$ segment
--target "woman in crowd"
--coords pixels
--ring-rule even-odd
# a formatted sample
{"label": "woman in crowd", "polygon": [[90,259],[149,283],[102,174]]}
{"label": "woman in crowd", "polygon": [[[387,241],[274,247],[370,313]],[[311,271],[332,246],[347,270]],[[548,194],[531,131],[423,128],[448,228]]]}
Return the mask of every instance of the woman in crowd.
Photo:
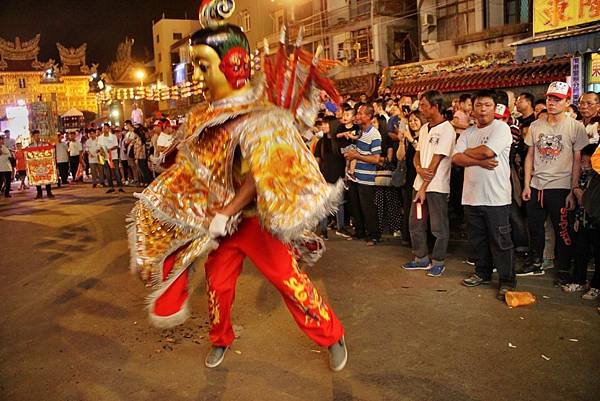
{"label": "woman in crowd", "polygon": [[403,139],[405,143],[405,160],[407,169],[405,185],[401,189],[403,212],[403,216],[401,229],[403,244],[410,244],[410,236],[408,224],[408,219],[412,202],[413,184],[416,177],[416,170],[413,161],[416,151],[416,146],[418,142],[419,131],[426,121],[423,115],[418,111],[413,111],[408,116],[408,129],[403,132]]}
{"label": "woman in crowd", "polygon": [[136,163],[140,173],[140,179],[139,186],[143,186],[148,185],[152,181],[152,177],[148,166],[146,144],[146,134],[145,130],[141,127],[137,127],[134,131],[136,136],[134,140],[134,154]]}

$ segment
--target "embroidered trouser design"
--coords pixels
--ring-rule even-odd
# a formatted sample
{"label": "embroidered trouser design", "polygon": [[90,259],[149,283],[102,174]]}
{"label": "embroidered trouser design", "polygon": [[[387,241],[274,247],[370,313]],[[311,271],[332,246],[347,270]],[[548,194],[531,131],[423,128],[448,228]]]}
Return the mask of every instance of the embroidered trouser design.
{"label": "embroidered trouser design", "polygon": [[234,234],[221,240],[218,248],[209,254],[205,266],[209,304],[209,315],[211,319],[210,339],[213,344],[219,346],[230,345],[235,338],[230,318],[237,279],[241,273],[244,258],[248,256],[258,269],[277,289],[281,294],[294,319],[302,331],[317,344],[321,346],[330,346],[339,340],[344,332],[344,328],[331,309],[322,299],[306,275],[299,270],[289,248],[280,241],[261,228],[257,218],[249,218],[243,220]]}

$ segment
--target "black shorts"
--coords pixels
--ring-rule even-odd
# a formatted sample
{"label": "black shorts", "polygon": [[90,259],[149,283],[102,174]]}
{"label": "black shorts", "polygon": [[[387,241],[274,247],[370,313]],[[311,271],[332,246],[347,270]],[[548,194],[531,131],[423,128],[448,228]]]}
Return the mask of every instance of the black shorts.
{"label": "black shorts", "polygon": [[26,170],[18,170],[16,173],[16,177],[17,179],[21,179],[26,177]]}

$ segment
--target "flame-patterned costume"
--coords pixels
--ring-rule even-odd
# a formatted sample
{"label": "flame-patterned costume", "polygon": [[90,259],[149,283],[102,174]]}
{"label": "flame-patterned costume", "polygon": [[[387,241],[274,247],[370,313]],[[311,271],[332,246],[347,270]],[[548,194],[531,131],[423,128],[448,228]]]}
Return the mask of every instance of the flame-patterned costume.
{"label": "flame-patterned costume", "polygon": [[[188,114],[185,125],[177,132],[178,150],[176,162],[140,194],[130,216],[129,234],[131,254],[131,267],[147,279],[152,279],[155,289],[149,298],[149,312],[152,323],[159,327],[170,327],[184,322],[188,315],[189,282],[190,268],[193,261],[207,255],[206,270],[211,326],[211,341],[216,345],[228,345],[234,340],[229,315],[237,278],[240,274],[244,257],[248,256],[282,294],[287,305],[300,327],[319,345],[328,346],[340,339],[344,329],[328,305],[324,303],[306,275],[297,268],[291,244],[336,208],[341,199],[343,186],[327,184],[320,172],[316,161],[303,142],[299,131],[303,126],[299,118],[316,114],[316,89],[313,84],[297,92],[294,112],[270,102],[264,75],[256,72],[248,91],[195,107]],[[254,214],[238,218],[239,224],[227,227],[229,235],[215,240],[208,233],[213,214],[232,201],[241,181],[233,172],[240,157],[254,179],[256,191]],[[300,88],[305,86],[306,80],[286,84]],[[234,77],[237,86],[240,75]]]}

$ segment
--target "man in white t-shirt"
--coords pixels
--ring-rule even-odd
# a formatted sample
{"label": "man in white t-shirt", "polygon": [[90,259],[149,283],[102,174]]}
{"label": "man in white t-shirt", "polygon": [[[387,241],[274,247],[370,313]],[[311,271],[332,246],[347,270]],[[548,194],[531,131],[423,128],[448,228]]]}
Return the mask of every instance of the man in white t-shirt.
{"label": "man in white t-shirt", "polygon": [[92,185],[95,189],[99,182],[101,186],[103,186],[104,180],[103,167],[99,163],[98,154],[100,150],[100,147],[98,143],[98,135],[95,129],[91,129],[89,133],[89,138],[85,144],[85,152],[87,153],[92,177]]}
{"label": "man in white t-shirt", "polygon": [[495,111],[497,102],[496,93],[490,90],[482,90],[474,95],[474,114],[476,125],[466,129],[458,139],[452,160],[454,164],[465,167],[462,201],[469,236],[476,259],[475,273],[462,281],[465,286],[472,287],[490,282],[494,266],[498,271],[500,284],[498,298],[503,300],[506,292],[515,288],[516,282],[514,271],[514,257],[509,218],[512,192],[510,177],[510,153],[512,142],[512,135],[509,127],[505,122],[495,119]]}
{"label": "man in white t-shirt", "polygon": [[[439,91],[432,90],[422,94],[419,100],[419,109],[428,122],[420,129],[414,162],[417,173],[413,186],[414,195],[409,218],[409,229],[411,237],[412,249],[415,256],[414,260],[404,264],[403,268],[410,270],[429,270],[427,274],[433,277],[441,276],[445,268],[444,264],[449,237],[448,200],[450,189],[450,180],[451,160],[456,138],[456,133],[452,124],[443,117],[443,97]],[[427,238],[428,220],[430,221],[431,231],[436,239],[430,259],[428,255],[428,243]]]}
{"label": "man in white t-shirt", "polygon": [[581,150],[588,144],[588,138],[583,124],[565,114],[571,95],[571,88],[566,82],[554,82],[549,85],[546,95],[547,119],[539,119],[531,124],[525,143],[529,147],[525,160],[524,185],[522,197],[526,203],[530,240],[530,259],[525,265],[516,269],[517,275],[540,275],[545,273],[541,268],[545,242],[544,225],[547,216],[550,217],[555,232],[558,267],[557,271],[559,279],[563,276],[567,277],[571,266],[574,216],[572,212],[576,204],[572,189],[579,188]]}
{"label": "man in white t-shirt", "polygon": [[119,187],[119,192],[124,192],[119,170],[119,158],[118,153],[119,149],[118,142],[116,135],[111,132],[110,124],[104,123],[102,136],[99,137],[98,141],[101,151],[101,153],[105,160],[104,165],[104,172],[110,188],[105,192],[110,193],[115,192],[113,180],[116,178],[117,184]]}
{"label": "man in white t-shirt", "polygon": [[131,117],[131,121],[135,124],[143,125],[143,119],[144,119],[142,110],[138,107],[137,102],[132,105]]}
{"label": "man in white t-shirt", "polygon": [[80,162],[83,151],[83,147],[80,141],[78,141],[75,132],[70,132],[72,133],[68,133],[68,142],[69,164],[70,170],[72,177],[72,184],[76,183],[77,177],[77,172]]}
{"label": "man in white t-shirt", "polygon": [[69,160],[68,143],[63,140],[63,134],[60,132],[58,132],[55,147],[57,166],[58,171],[60,179],[58,182],[58,186],[65,185],[68,183],[69,169]]}

